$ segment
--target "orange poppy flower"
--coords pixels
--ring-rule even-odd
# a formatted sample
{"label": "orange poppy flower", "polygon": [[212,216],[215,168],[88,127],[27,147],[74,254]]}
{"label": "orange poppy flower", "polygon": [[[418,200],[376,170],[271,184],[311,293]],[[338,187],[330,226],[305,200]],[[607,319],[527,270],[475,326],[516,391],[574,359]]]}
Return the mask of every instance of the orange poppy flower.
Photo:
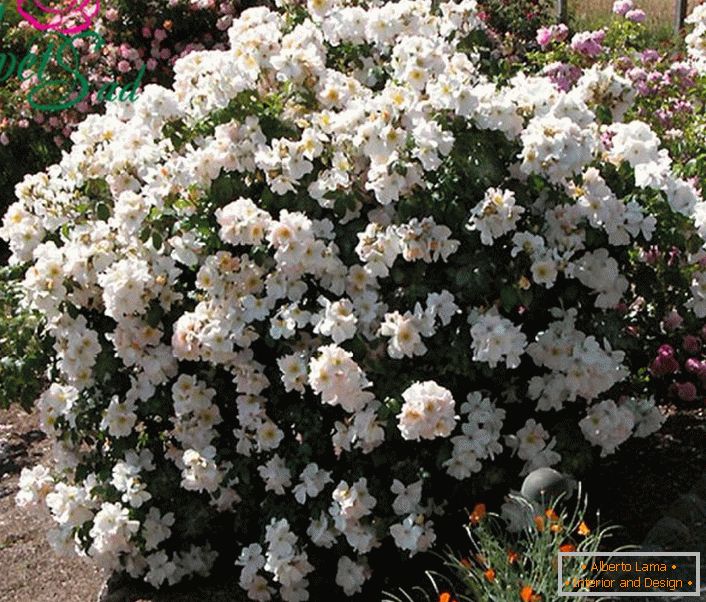
{"label": "orange poppy flower", "polygon": [[535,516],[534,518],[534,522],[536,527],[539,532],[543,532],[544,530],[544,524],[545,526],[544,520],[542,516]]}
{"label": "orange poppy flower", "polygon": [[559,552],[574,552],[576,551],[576,547],[572,544],[571,543],[567,543],[560,546],[559,550],[561,551]]}
{"label": "orange poppy flower", "polygon": [[469,516],[470,523],[475,525],[479,523],[486,515],[486,507],[484,503],[479,503],[474,506],[473,510]]}
{"label": "orange poppy flower", "polygon": [[488,568],[484,573],[484,575],[487,581],[492,583],[495,579],[495,574],[496,576],[495,570],[491,568]]}
{"label": "orange poppy flower", "polygon": [[553,533],[557,533],[561,532],[562,528],[561,524],[557,523],[554,523],[550,525],[550,531]]}
{"label": "orange poppy flower", "polygon": [[590,529],[584,521],[581,521],[581,522],[578,527],[578,533],[583,536],[587,536],[591,533]]}
{"label": "orange poppy flower", "polygon": [[555,511],[551,508],[550,508],[545,511],[545,513],[546,517],[551,521],[558,521],[559,517]]}
{"label": "orange poppy flower", "polygon": [[456,598],[452,598],[452,595],[448,592],[443,592],[439,594],[438,602],[457,602]]}
{"label": "orange poppy flower", "polygon": [[514,564],[512,563],[518,562],[517,561],[519,557],[518,553],[512,550],[508,550],[507,555],[507,559],[509,564]]}
{"label": "orange poppy flower", "polygon": [[532,587],[527,585],[521,589],[520,593],[520,597],[523,602],[541,602],[541,595],[535,593]]}

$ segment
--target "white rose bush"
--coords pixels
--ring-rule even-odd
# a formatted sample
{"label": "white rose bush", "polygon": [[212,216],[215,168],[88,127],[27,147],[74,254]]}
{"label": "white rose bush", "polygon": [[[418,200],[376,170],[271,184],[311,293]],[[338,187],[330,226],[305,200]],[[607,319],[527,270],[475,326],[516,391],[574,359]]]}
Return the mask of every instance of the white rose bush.
{"label": "white rose bush", "polygon": [[661,333],[631,330],[636,307],[648,307],[653,286],[645,254],[656,244],[677,248],[690,266],[670,283],[673,302],[700,319],[706,316],[706,205],[695,182],[679,178],[657,135],[642,121],[622,121],[634,98],[630,83],[609,66],[594,65],[569,91],[559,91],[546,76],[519,73],[508,80],[493,79],[475,39],[483,26],[474,2],[349,3],[313,0],[307,5],[247,9],[229,30],[230,49],[193,52],[176,62],[174,89],[148,85],[134,105],[112,103],[106,115],[90,115],[78,128],[61,162],[23,180],[0,232],[12,250],[11,264],[24,267],[24,303],[44,315],[54,348],[47,389],[37,401],[42,427],[53,443],[55,465],[23,471],[18,504],[46,507],[57,525],[49,537],[57,551],[83,555],[110,571],[124,571],[157,587],[210,572],[217,558],[238,566],[240,584],[250,600],[309,601],[334,583],[341,595],[356,596],[394,550],[404,559],[434,547],[440,515],[469,503],[468,492],[545,466],[568,467],[583,453],[611,454],[630,437],[655,433],[664,420],[650,389],[649,356],[641,342]]}

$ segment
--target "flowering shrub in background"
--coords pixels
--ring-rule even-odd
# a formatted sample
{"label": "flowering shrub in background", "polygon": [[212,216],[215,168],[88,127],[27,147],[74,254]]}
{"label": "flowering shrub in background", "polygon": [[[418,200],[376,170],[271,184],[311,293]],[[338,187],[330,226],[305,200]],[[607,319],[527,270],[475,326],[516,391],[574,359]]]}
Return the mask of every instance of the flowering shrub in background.
{"label": "flowering shrub in background", "polygon": [[493,60],[505,63],[519,63],[524,59],[528,51],[537,49],[536,33],[539,28],[553,20],[556,12],[555,3],[550,0],[483,0],[478,3],[480,17],[486,25],[486,33],[491,44]]}
{"label": "flowering shrub in background", "polygon": [[[226,38],[226,31],[243,3],[230,1],[156,0],[122,1],[103,3],[100,12],[94,4],[83,3],[68,6],[70,17],[80,9],[92,17],[90,23],[92,29],[102,35],[106,42],[99,50],[91,37],[75,41],[77,52],[71,60],[78,60],[75,68],[87,78],[94,93],[75,106],[58,112],[49,113],[34,109],[28,102],[28,93],[38,82],[36,65],[29,61],[23,80],[14,77],[4,80],[0,87],[0,163],[7,167],[0,176],[0,193],[4,198],[0,204],[3,210],[9,205],[12,187],[26,173],[43,168],[60,157],[59,149],[64,148],[77,123],[91,113],[103,111],[105,101],[98,97],[98,91],[103,85],[116,80],[122,83],[135,81],[143,65],[146,69],[141,83],[171,84],[173,77],[173,65],[178,58],[192,51],[207,48],[222,48]],[[66,72],[57,66],[55,53],[59,38],[50,26],[45,34],[40,33],[12,6],[8,6],[0,25],[3,52],[13,52],[20,62],[29,50],[43,59],[46,52],[49,59],[46,77],[71,81]],[[59,14],[47,16],[39,10],[34,21],[45,26],[64,23]],[[23,2],[22,7],[34,9],[34,2]],[[51,88],[55,98],[61,95],[58,89]],[[69,19],[68,26],[75,23]]]}
{"label": "flowering shrub in background", "polygon": [[[228,50],[193,51],[176,62],[174,89],[149,84],[134,104],[110,104],[105,116],[89,115],[71,136],[72,149],[44,172],[24,178],[0,229],[24,275],[25,303],[43,315],[55,344],[50,386],[37,401],[42,427],[54,443],[55,466],[23,471],[18,503],[47,506],[57,525],[50,538],[57,550],[84,554],[108,570],[123,570],[156,586],[208,572],[219,552],[241,566],[240,583],[251,600],[308,600],[329,591],[328,574],[347,596],[357,595],[391,549],[409,557],[434,546],[437,517],[464,501],[470,483],[487,484],[490,474],[526,474],[539,466],[560,465],[570,471],[591,446],[607,456],[631,436],[649,436],[665,419],[654,403],[650,353],[642,342],[661,336],[662,299],[694,321],[706,317],[706,269],[702,264],[706,206],[695,184],[678,176],[658,135],[642,120],[625,121],[634,100],[631,81],[610,66],[593,65],[565,92],[548,76],[519,73],[506,83],[493,81],[475,52],[474,33],[483,26],[474,0],[439,4],[405,0],[396,3],[352,5],[332,1],[245,10],[228,31]],[[653,246],[675,249],[683,263],[668,279],[655,277],[648,256]]]}
{"label": "flowering shrub in background", "polygon": [[701,155],[698,144],[703,145],[704,122],[701,116],[704,65],[703,38],[706,27],[706,12],[703,6],[697,7],[687,20],[687,25],[694,25],[686,40],[688,54],[678,43],[659,47],[651,47],[654,41],[644,23],[646,14],[633,0],[617,0],[613,7],[613,19],[604,27],[595,31],[571,32],[564,24],[543,26],[537,31],[536,40],[542,51],[529,54],[533,60],[560,90],[569,90],[586,71],[598,66],[603,68],[610,67],[631,82],[635,98],[627,118],[637,118],[646,122],[659,134],[674,160],[678,162],[677,169],[683,169],[683,165]]}
{"label": "flowering shrub in background", "polygon": [[[634,95],[632,106],[626,108],[625,118],[646,121],[660,138],[673,163],[673,170],[700,194],[706,172],[706,122],[703,111],[703,99],[706,92],[704,37],[706,30],[706,7],[698,5],[686,21],[691,30],[686,37],[686,55],[680,47],[649,48],[650,38],[644,26],[645,14],[633,0],[618,0],[613,7],[614,18],[606,28],[591,32],[579,32],[572,36],[565,25],[542,26],[537,34],[537,40],[543,51],[530,55],[560,90],[571,90],[579,79],[594,70],[611,69],[629,81]],[[706,260],[702,254],[685,255],[678,246],[654,244],[640,253],[646,268],[640,278],[660,279],[660,285],[649,292],[645,290],[643,299],[622,311],[630,311],[643,324],[634,326],[628,331],[639,338],[655,359],[650,375],[663,383],[659,398],[673,397],[686,401],[693,401],[703,394],[703,371],[701,367],[700,341],[704,310],[698,303],[693,312],[683,311],[680,306],[690,301],[668,292],[673,283],[682,283],[674,288],[678,291],[686,278],[693,291],[703,290],[701,271]],[[648,336],[648,332],[660,332],[660,336]],[[655,294],[656,290],[667,291],[665,295]],[[684,355],[678,363],[676,355]]]}

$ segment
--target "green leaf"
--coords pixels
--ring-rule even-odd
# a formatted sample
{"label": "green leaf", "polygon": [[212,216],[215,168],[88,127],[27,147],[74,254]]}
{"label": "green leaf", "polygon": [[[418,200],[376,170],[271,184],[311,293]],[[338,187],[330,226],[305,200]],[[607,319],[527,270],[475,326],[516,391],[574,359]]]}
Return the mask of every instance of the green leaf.
{"label": "green leaf", "polygon": [[504,308],[507,312],[511,310],[519,303],[519,298],[515,289],[511,286],[504,286],[500,292],[500,297]]}
{"label": "green leaf", "polygon": [[108,206],[104,203],[98,203],[96,207],[96,214],[99,220],[106,221],[110,218],[110,210]]}
{"label": "green leaf", "polygon": [[153,305],[148,311],[145,317],[147,324],[153,328],[158,327],[164,312],[160,305]]}

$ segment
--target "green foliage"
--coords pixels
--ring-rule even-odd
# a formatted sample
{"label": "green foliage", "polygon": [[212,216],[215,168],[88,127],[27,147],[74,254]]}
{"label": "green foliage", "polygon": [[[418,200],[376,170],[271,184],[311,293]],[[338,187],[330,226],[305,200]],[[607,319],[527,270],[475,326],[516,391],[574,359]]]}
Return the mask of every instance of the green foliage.
{"label": "green foliage", "polygon": [[29,411],[34,401],[46,385],[45,374],[50,361],[50,342],[43,332],[43,323],[38,313],[27,310],[20,305],[19,278],[20,270],[5,267],[0,270],[0,408],[5,409],[15,402]]}
{"label": "green foliage", "polygon": [[[459,555],[449,551],[445,558],[446,571],[442,574],[429,571],[427,575],[434,590],[433,597],[418,588],[410,594],[402,590],[399,595],[388,595],[384,602],[407,602],[439,600],[457,600],[461,602],[516,602],[521,599],[535,600],[545,602],[560,602],[565,599],[557,593],[558,557],[560,552],[572,551],[591,553],[598,551],[611,529],[598,525],[591,527],[587,518],[587,498],[579,493],[577,501],[570,505],[561,497],[551,503],[548,508],[540,508],[520,496],[509,496],[509,500],[523,510],[526,520],[526,526],[518,532],[511,532],[504,520],[494,513],[485,514],[485,506],[478,503],[471,514],[466,528],[470,541],[470,547],[466,553]],[[580,579],[588,577],[588,571],[581,569],[576,560],[564,557],[562,574]],[[589,591],[583,587],[572,591]]]}
{"label": "green foliage", "polygon": [[537,29],[555,20],[555,4],[553,0],[480,0],[480,8],[486,15],[486,22],[490,29],[492,37],[498,42],[501,52],[506,56],[522,57],[526,51],[536,49],[537,45],[535,39]]}

